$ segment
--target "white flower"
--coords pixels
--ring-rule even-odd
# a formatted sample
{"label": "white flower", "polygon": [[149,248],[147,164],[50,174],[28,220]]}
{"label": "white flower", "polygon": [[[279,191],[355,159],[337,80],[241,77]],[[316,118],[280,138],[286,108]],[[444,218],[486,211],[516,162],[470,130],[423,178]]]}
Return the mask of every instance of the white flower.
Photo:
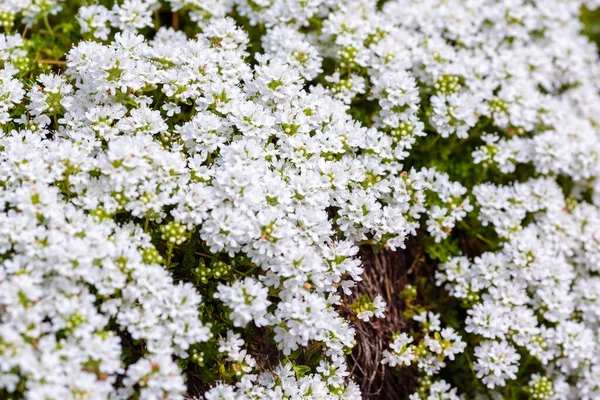
{"label": "white flower", "polygon": [[413,317],[414,320],[420,322],[424,331],[427,332],[433,332],[441,330],[440,315],[432,312],[423,311],[419,314]]}
{"label": "white flower", "polygon": [[247,278],[242,281],[235,281],[231,286],[219,284],[215,298],[219,299],[227,305],[231,310],[230,317],[233,321],[234,326],[239,327],[244,327],[249,321],[254,321],[255,325],[260,327],[269,324],[267,308],[271,303],[267,298],[268,294],[268,289],[259,282],[251,278]]}
{"label": "white flower", "polygon": [[384,318],[384,312],[386,308],[387,303],[385,302],[381,296],[382,295],[377,295],[373,301],[373,306],[375,309],[374,313],[377,318]]}
{"label": "white flower", "polygon": [[110,32],[109,22],[111,15],[108,9],[101,5],[91,5],[87,6],[81,7],[78,12],[77,18],[80,24],[82,33],[91,33],[96,39],[107,40]]}
{"label": "white flower", "polygon": [[507,379],[516,379],[516,373],[518,370],[518,362],[521,358],[514,347],[507,342],[485,341],[475,348],[475,355],[477,359],[474,366],[478,378],[482,378],[483,383],[491,390],[497,386],[504,386]]}
{"label": "white flower", "polygon": [[404,332],[395,336],[393,341],[390,345],[392,352],[385,350],[383,352],[382,364],[388,364],[392,367],[399,365],[410,365],[412,361],[416,359],[414,346],[410,345],[414,340]]}

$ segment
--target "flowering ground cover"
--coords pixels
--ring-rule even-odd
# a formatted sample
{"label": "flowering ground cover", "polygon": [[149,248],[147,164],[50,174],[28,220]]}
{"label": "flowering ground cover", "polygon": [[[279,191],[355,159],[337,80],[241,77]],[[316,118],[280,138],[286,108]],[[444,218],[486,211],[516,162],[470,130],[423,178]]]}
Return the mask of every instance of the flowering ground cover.
{"label": "flowering ground cover", "polygon": [[600,39],[599,0],[0,0],[0,399],[404,399],[600,399],[600,60],[595,42]]}

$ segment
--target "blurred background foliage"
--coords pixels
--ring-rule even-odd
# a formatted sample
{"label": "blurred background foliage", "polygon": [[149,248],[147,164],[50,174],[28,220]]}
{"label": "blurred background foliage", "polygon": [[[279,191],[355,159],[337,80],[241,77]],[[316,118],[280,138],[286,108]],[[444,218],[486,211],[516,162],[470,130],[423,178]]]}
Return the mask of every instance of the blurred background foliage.
{"label": "blurred background foliage", "polygon": [[600,46],[600,9],[590,10],[584,7],[581,14],[581,19],[584,25],[583,33],[596,43],[597,46]]}

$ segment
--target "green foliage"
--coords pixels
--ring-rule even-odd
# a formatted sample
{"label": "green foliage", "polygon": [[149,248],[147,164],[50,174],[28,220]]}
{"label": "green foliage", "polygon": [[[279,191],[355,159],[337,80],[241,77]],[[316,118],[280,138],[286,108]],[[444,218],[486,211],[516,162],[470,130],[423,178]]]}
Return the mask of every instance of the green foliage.
{"label": "green foliage", "polygon": [[583,33],[587,36],[598,45],[600,45],[600,9],[592,10],[588,9],[584,7],[581,14],[581,19],[584,26]]}

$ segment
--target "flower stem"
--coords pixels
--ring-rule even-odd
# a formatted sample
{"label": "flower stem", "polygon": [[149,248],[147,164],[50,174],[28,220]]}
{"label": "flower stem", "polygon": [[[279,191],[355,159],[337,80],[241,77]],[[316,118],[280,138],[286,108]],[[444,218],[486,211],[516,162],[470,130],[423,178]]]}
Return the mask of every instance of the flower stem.
{"label": "flower stem", "polygon": [[51,26],[50,25],[48,18],[48,13],[44,13],[43,16],[43,18],[45,26],[53,38],[55,37],[55,34]]}

